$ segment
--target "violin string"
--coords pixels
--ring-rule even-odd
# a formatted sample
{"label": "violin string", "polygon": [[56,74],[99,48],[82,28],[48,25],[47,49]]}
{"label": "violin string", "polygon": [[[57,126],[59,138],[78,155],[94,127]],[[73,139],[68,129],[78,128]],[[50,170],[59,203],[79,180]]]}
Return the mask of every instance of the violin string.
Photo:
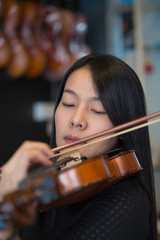
{"label": "violin string", "polygon": [[62,152],[56,154],[52,157],[56,157],[64,154],[69,153],[73,151],[78,150],[80,148],[82,148],[88,146],[92,144],[97,143],[101,141],[107,140],[114,137],[125,134],[126,133],[136,130],[137,130],[144,127],[160,122],[160,118],[158,118],[158,119],[150,121],[151,122],[144,123],[137,126],[126,129],[127,130],[120,131],[116,133],[114,133],[108,136],[102,137],[99,139],[91,141],[80,146],[78,146],[68,149],[70,150],[65,150]]}

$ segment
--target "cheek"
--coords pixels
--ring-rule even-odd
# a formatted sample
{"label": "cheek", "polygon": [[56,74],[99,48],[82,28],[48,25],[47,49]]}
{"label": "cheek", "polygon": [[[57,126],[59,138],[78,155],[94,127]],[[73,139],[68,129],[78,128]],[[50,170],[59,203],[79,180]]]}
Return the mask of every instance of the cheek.
{"label": "cheek", "polygon": [[[89,158],[92,157],[106,153],[110,151],[114,148],[116,147],[117,142],[117,138],[116,137],[109,139],[105,140],[92,144],[89,146],[85,148],[82,148],[80,151],[81,154]],[[111,121],[110,120],[108,121],[104,120],[106,121],[99,121],[99,122],[95,124],[95,121],[92,129],[94,131],[90,132],[90,136],[91,134],[95,134],[101,132],[102,132],[113,127],[114,127]],[[100,137],[99,139],[101,139]]]}
{"label": "cheek", "polygon": [[63,125],[62,120],[63,122],[63,117],[62,117],[58,108],[57,109],[55,113],[55,123],[56,137],[56,141],[59,139],[60,133]]}
{"label": "cheek", "polygon": [[91,158],[97,156],[99,156],[108,152],[114,149],[115,147],[116,149],[117,139],[118,138],[113,138],[111,139],[106,140],[96,143],[92,144],[89,146],[85,148],[85,147],[80,149],[80,153],[84,156],[88,157],[86,158]]}
{"label": "cheek", "polygon": [[[93,153],[94,152],[97,152],[98,154],[102,154],[112,150],[115,146],[117,142],[117,138],[115,137],[113,138],[107,139],[99,142],[92,146]],[[101,120],[97,125],[96,131],[97,133],[99,132],[103,132],[109,129],[114,127],[114,126],[108,117],[108,116]],[[96,151],[95,150],[96,148]]]}
{"label": "cheek", "polygon": [[62,109],[61,111],[61,107],[59,106],[58,106],[55,113],[55,124],[56,128],[59,128],[59,126],[63,126],[63,122],[65,118],[64,118],[63,114],[64,116]]}
{"label": "cheek", "polygon": [[115,137],[110,139],[109,139],[99,142],[95,148],[98,149],[98,153],[103,154],[108,152],[112,150],[113,150],[113,147],[114,149],[117,143],[117,138]]}
{"label": "cheek", "polygon": [[115,148],[117,144],[118,138],[119,137],[115,137],[113,138],[112,138],[105,140],[103,146],[104,144],[104,148],[106,152],[108,152],[112,150],[114,149],[112,148]]}
{"label": "cheek", "polygon": [[101,120],[102,119],[99,120],[98,118],[98,121],[96,123],[97,132],[102,132],[114,127],[114,126],[110,120],[110,119],[107,118],[109,117],[105,117],[105,118]]}

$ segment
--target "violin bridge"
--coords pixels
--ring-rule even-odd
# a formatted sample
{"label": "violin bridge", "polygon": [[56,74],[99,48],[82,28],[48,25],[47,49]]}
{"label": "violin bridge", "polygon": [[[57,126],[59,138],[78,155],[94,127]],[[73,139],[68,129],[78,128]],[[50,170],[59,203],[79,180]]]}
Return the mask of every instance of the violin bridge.
{"label": "violin bridge", "polygon": [[[71,151],[67,153],[65,153],[59,156],[59,159],[58,157],[57,162],[59,162],[60,164],[60,168],[61,170],[64,169],[72,167],[78,164],[82,163],[82,161],[83,161],[81,156],[78,150],[73,150],[75,151]],[[62,162],[62,164],[60,163]]]}

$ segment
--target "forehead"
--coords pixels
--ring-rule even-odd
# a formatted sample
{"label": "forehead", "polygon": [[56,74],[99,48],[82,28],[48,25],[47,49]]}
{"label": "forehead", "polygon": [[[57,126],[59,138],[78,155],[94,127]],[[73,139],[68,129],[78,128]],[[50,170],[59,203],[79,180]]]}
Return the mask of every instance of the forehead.
{"label": "forehead", "polygon": [[90,93],[93,93],[97,95],[96,93],[97,93],[95,85],[93,81],[91,72],[87,67],[83,67],[81,68],[76,70],[71,73],[66,82],[64,90],[69,89],[67,88],[77,91],[82,91]]}

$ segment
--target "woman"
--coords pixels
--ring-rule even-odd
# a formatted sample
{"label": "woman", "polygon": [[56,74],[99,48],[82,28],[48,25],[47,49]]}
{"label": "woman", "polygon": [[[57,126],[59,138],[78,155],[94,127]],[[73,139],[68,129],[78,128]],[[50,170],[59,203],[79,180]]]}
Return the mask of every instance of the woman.
{"label": "woman", "polygon": [[[156,239],[156,214],[152,164],[148,130],[149,129],[145,128],[128,133],[122,136],[108,140],[80,149],[80,155],[88,158],[106,153],[117,148],[122,147],[127,150],[134,149],[141,165],[144,170],[125,180],[86,200],[40,213],[34,226],[24,229],[21,233],[21,239],[56,239],[61,240],[74,239],[108,240],[121,239],[152,240]],[[129,66],[119,59],[113,56],[107,55],[91,54],[80,59],[69,69],[64,78],[57,101],[55,109],[51,142],[51,147],[54,147],[69,143],[120,124],[140,117],[146,115],[144,95],[142,87],[136,74]],[[43,145],[43,160],[41,158],[37,159],[38,152],[34,153],[34,158],[27,156],[26,164],[22,175],[26,175],[26,170],[33,158],[35,162],[40,162],[47,165],[49,164],[47,157],[51,155],[50,149]],[[3,168],[5,172],[12,167],[17,160],[16,153],[14,157]],[[33,149],[33,144],[37,144],[29,142],[27,149]],[[2,181],[7,178],[3,172]],[[42,149],[40,146],[36,145],[36,149]],[[23,152],[24,145],[20,152]],[[22,180],[22,176],[17,181]]]}

